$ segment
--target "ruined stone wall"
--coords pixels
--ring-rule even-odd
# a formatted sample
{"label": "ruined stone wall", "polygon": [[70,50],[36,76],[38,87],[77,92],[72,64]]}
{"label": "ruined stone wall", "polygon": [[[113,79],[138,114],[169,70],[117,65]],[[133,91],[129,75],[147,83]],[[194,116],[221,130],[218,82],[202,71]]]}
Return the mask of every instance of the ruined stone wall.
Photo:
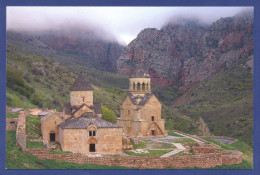
{"label": "ruined stone wall", "polygon": [[6,130],[9,131],[16,131],[17,126],[18,118],[6,118]]}
{"label": "ruined stone wall", "polygon": [[18,119],[16,133],[16,142],[19,147],[23,150],[27,149],[26,148],[26,115],[24,111],[21,111],[19,114]]}
{"label": "ruined stone wall", "polygon": [[26,151],[30,153],[41,159],[50,159],[58,161],[64,161],[73,163],[84,164],[109,165],[107,166],[118,166],[131,167],[143,169],[148,168],[154,168],[158,169],[167,168],[192,168],[196,167],[203,168],[210,168],[214,167],[218,165],[223,165],[238,164],[242,162],[242,153],[238,151],[227,151],[223,153],[219,153],[196,155],[191,156],[171,157],[162,158],[158,157],[87,157],[82,155],[78,153],[66,154],[50,154],[50,150],[43,148],[35,148],[33,149],[29,149]]}
{"label": "ruined stone wall", "polygon": [[[70,102],[71,106],[79,106],[83,104],[84,103],[89,106],[92,106],[93,104],[93,91],[71,91],[70,94]],[[84,101],[83,103],[83,98],[81,97],[84,97]]]}

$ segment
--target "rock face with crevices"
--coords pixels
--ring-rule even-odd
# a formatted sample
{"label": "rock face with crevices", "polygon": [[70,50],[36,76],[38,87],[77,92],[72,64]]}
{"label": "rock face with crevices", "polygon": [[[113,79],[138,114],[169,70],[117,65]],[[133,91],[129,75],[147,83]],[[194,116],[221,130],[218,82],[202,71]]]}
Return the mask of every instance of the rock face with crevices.
{"label": "rock face with crevices", "polygon": [[221,71],[227,69],[240,59],[246,59],[253,54],[253,12],[247,11],[236,15],[233,17],[222,18],[210,25],[204,25],[193,20],[188,20],[177,23],[170,23],[166,25],[159,30],[154,28],[148,28],[141,31],[138,35],[124,50],[122,54],[117,61],[117,73],[130,75],[139,69],[142,69],[151,76],[153,82],[161,85],[168,86],[171,84],[179,83],[183,84],[182,89],[184,90],[188,89],[194,83],[211,79],[214,76]]}

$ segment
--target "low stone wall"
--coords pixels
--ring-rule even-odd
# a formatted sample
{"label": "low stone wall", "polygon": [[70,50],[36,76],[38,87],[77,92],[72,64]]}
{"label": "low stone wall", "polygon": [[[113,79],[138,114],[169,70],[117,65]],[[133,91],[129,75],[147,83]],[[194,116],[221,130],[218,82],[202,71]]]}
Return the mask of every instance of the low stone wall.
{"label": "low stone wall", "polygon": [[6,118],[6,130],[9,131],[16,131],[17,126],[18,118]]}
{"label": "low stone wall", "polygon": [[51,154],[49,149],[43,148],[32,148],[25,151],[41,159],[49,159],[59,161],[63,161],[80,164],[94,164],[98,165],[119,166],[130,167],[142,169],[151,168],[159,169],[168,168],[192,168],[196,167],[205,168],[210,168],[214,167],[218,165],[223,165],[238,164],[242,162],[242,153],[237,151],[226,151],[222,153],[218,153],[195,155],[191,156],[169,157],[164,158],[158,157],[99,157],[87,157],[79,153],[63,154]]}
{"label": "low stone wall", "polygon": [[215,148],[209,147],[193,147],[192,150],[193,148],[193,153],[196,154],[204,154],[215,153]]}
{"label": "low stone wall", "polygon": [[26,116],[24,111],[21,111],[19,114],[18,119],[16,133],[16,142],[19,147],[23,150],[27,149],[26,148]]}
{"label": "low stone wall", "polygon": [[226,150],[221,153],[222,155],[222,164],[225,165],[239,164],[240,163],[243,161],[243,153],[238,151]]}

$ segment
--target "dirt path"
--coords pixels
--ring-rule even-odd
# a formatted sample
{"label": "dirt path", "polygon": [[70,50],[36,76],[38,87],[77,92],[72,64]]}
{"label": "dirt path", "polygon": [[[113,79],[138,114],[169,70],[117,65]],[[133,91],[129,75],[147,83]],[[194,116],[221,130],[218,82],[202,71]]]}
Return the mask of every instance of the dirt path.
{"label": "dirt path", "polygon": [[161,156],[162,157],[169,157],[178,153],[185,150],[186,149],[182,144],[178,143],[171,143],[175,146],[176,146],[177,149],[175,149],[172,151]]}

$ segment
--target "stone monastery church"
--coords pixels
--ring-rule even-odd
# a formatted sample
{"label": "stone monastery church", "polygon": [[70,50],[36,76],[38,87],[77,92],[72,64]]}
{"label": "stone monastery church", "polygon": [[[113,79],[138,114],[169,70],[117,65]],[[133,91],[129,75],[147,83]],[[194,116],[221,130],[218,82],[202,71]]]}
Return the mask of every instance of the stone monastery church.
{"label": "stone monastery church", "polygon": [[93,102],[93,89],[88,80],[85,79],[84,76],[80,75],[73,84],[70,89],[70,103],[65,103],[63,109],[63,113],[51,113],[41,118],[41,130],[43,139],[49,143],[52,142],[59,142],[63,151],[69,151],[75,153],[122,154],[122,144],[123,134],[135,137],[148,137],[165,136],[167,133],[164,128],[164,121],[161,117],[161,104],[154,94],[151,93],[151,84],[150,77],[146,76],[130,77],[130,87],[129,92],[120,104],[120,116],[117,120],[117,124],[114,124],[102,119],[102,112],[100,103]]}

